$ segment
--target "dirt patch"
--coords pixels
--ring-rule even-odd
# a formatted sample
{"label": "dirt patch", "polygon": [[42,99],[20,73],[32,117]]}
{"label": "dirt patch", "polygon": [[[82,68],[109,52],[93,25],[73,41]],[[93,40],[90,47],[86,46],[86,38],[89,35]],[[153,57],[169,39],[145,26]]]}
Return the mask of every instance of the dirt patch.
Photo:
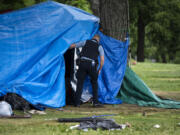
{"label": "dirt patch", "polygon": [[[102,108],[95,108],[89,103],[85,103],[87,104],[84,104],[79,107],[75,107],[68,105],[65,108],[64,106],[64,111],[66,112],[73,113],[77,113],[88,116],[88,115],[92,116],[93,115],[112,114],[129,114],[140,113],[140,115],[147,115],[158,112],[179,112],[180,114],[180,109],[166,109],[162,108],[148,107],[142,107],[137,105],[131,104],[127,104],[125,103],[117,105],[104,105],[104,107]],[[154,93],[162,98],[167,99],[179,100],[180,102],[180,92],[165,92],[155,91]]]}
{"label": "dirt patch", "polygon": [[180,79],[180,78],[161,78],[155,77],[157,78],[149,78],[152,80],[160,80],[165,81],[163,80],[168,81],[179,81]]}
{"label": "dirt patch", "polygon": [[171,92],[157,91],[153,91],[153,93],[154,93],[158,96],[165,99],[171,99],[180,101],[180,92]]}
{"label": "dirt patch", "polygon": [[75,113],[81,114],[87,116],[99,115],[114,114],[133,114],[138,113],[143,116],[148,115],[153,113],[162,112],[170,112],[168,111],[175,112],[179,112],[180,114],[180,109],[167,109],[151,107],[142,107],[137,105],[122,103],[124,104],[116,105],[104,105],[104,107],[102,108],[95,108],[93,107],[89,104],[84,104],[77,108],[72,106],[66,106],[64,109],[65,112],[72,113],[77,114]]}

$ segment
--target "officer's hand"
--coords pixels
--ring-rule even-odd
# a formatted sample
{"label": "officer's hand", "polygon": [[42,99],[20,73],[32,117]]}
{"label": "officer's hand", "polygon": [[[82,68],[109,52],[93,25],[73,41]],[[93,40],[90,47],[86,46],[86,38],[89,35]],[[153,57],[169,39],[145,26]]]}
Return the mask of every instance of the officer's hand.
{"label": "officer's hand", "polygon": [[101,70],[99,68],[98,73],[99,76]]}

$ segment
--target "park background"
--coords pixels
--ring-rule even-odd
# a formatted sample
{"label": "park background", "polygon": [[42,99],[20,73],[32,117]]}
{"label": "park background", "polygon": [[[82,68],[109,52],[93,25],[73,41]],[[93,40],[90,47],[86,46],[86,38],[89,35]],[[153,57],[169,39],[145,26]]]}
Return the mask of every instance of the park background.
{"label": "park background", "polygon": [[[131,67],[139,76],[151,89],[155,93],[159,96],[176,100],[180,100],[180,24],[180,0],[146,0],[142,1],[136,0],[90,0],[55,0],[58,2],[70,5],[75,6],[100,17],[104,33],[119,40],[124,40],[127,32],[129,33],[131,42],[130,45],[131,59],[129,63]],[[85,105],[80,110],[67,106],[64,111],[60,112],[56,110],[47,110],[47,115],[43,116],[36,115],[30,120],[10,120],[0,119],[0,134],[8,135],[9,134],[38,134],[106,134],[119,134],[119,131],[91,131],[87,133],[79,131],[73,131],[69,130],[69,126],[74,124],[61,124],[61,125],[53,120],[54,118],[63,117],[79,117],[91,115],[114,113],[119,115],[112,117],[119,123],[123,123],[127,122],[131,123],[132,127],[121,132],[121,134],[131,134],[135,135],[144,134],[161,135],[178,135],[180,132],[180,126],[177,124],[180,123],[180,114],[179,109],[166,109],[146,107],[141,107],[134,105],[125,104],[125,105],[112,105],[107,106],[103,109],[96,110],[90,109]],[[3,13],[27,7],[47,0],[0,0],[0,12]],[[118,18],[122,18],[122,15],[127,21],[125,22],[116,20]],[[159,129],[152,128],[156,124],[162,125]],[[106,14],[107,18],[103,21],[103,14]],[[126,8],[126,12],[119,12],[124,8]],[[23,113],[18,111],[15,113]]]}

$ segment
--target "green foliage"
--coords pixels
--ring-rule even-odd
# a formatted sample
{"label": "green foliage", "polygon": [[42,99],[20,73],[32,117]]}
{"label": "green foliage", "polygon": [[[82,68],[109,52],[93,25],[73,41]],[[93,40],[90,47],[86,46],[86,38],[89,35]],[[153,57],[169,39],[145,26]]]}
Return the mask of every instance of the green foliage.
{"label": "green foliage", "polygon": [[8,9],[13,10],[14,10],[22,8],[33,5],[34,4],[36,4],[36,0],[1,0],[0,3],[0,10],[3,10],[1,11],[6,10],[10,10]]}
{"label": "green foliage", "polygon": [[[180,46],[180,10],[180,1],[178,0],[147,0],[143,1],[137,0],[129,0],[130,6],[129,5],[130,15],[130,31],[132,56],[134,57],[136,56],[137,40],[137,33],[138,29],[137,24],[137,20],[139,12],[143,13],[142,19],[143,18],[144,25],[146,26],[145,31],[146,29],[145,44],[145,57],[151,59],[155,59],[160,62],[164,61],[165,62],[171,62],[180,63],[180,58],[179,54]],[[48,0],[0,0],[0,11],[7,10],[12,9],[10,10],[19,9],[25,7],[30,6],[34,4],[46,1]],[[82,9],[90,13],[92,13],[90,9],[90,4],[88,0],[55,0],[55,1],[66,4],[74,6]]]}
{"label": "green foliage", "polygon": [[[3,10],[1,11],[9,9],[14,10],[30,6],[34,4],[35,4],[47,1],[48,0],[0,0],[0,10]],[[90,9],[90,5],[88,1],[89,0],[55,0],[55,1],[66,4],[74,6],[82,9],[90,13],[92,13]]]}
{"label": "green foliage", "polygon": [[92,11],[90,9],[90,2],[89,4],[88,0],[55,0],[55,1],[69,5],[74,6],[78,8],[82,9],[90,13],[92,13]]}
{"label": "green foliage", "polygon": [[24,5],[26,6],[30,6],[36,3],[36,1],[34,0],[23,0]]}
{"label": "green foliage", "polygon": [[177,13],[180,13],[180,9],[178,6],[179,3],[180,5],[180,2],[175,3],[174,1],[166,1],[166,4],[164,0],[164,3],[161,3],[161,7],[159,12],[154,15],[154,22],[148,23],[150,24],[146,27],[150,27],[149,30],[148,32],[147,30],[149,41],[150,39],[152,43],[158,46],[159,55],[163,55],[168,54],[169,61],[174,61],[174,58],[176,57],[176,53],[178,47],[179,49],[179,42],[178,42],[180,35],[180,30],[178,29],[180,26],[180,24],[176,22],[178,21],[176,20],[180,20],[180,15]]}
{"label": "green foliage", "polygon": [[[150,0],[143,1],[135,0],[129,0],[130,6],[129,10],[130,14],[130,32],[131,40],[134,40],[130,43],[132,44],[131,48],[132,52],[132,56],[135,58],[137,51],[136,52],[137,48],[138,44],[137,45],[138,39],[138,21],[139,15],[140,13],[143,21],[143,25],[145,26],[150,22],[151,22],[153,17],[152,14],[156,13],[157,9],[157,8],[156,4],[157,0],[152,0],[154,1]],[[145,53],[146,58],[148,56],[150,55]],[[145,43],[145,47],[147,47],[146,42]]]}
{"label": "green foliage", "polygon": [[[180,1],[178,0],[168,1],[170,0],[148,0],[144,1],[134,0],[130,0],[130,11],[131,25],[134,25],[130,27],[131,31],[131,37],[133,40],[132,50],[135,50],[137,45],[137,29],[134,28],[135,27],[137,28],[137,23],[138,13],[143,10],[143,20],[145,24],[146,28],[145,47],[145,54],[146,58],[156,58],[156,60],[162,62],[162,61],[167,62],[176,62],[177,64],[178,59],[180,59],[178,54],[177,52],[180,48],[180,43],[179,45],[180,39],[180,8]],[[151,52],[156,51],[153,53]]]}
{"label": "green foliage", "polygon": [[178,51],[177,50],[176,55],[174,62],[177,64],[179,64],[180,62],[180,51]]}
{"label": "green foliage", "polygon": [[130,42],[131,54],[134,59],[135,57],[137,53],[136,54],[137,42],[137,29],[136,24],[132,23],[131,22],[130,29]]}
{"label": "green foliage", "polygon": [[[81,9],[86,11],[90,13],[92,13],[92,11],[90,9],[90,2],[89,4],[88,0],[54,0],[54,1],[65,4],[73,6]],[[39,2],[48,1],[46,0],[38,0],[40,1],[37,0],[35,1],[38,1],[38,4]]]}

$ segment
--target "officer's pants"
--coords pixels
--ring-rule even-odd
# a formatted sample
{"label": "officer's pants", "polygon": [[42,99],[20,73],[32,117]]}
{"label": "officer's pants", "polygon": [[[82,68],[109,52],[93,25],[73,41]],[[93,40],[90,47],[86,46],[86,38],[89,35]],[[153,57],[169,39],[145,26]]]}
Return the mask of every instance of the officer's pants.
{"label": "officer's pants", "polygon": [[77,72],[77,86],[75,96],[75,105],[79,105],[80,103],[80,99],[82,94],[83,88],[83,84],[85,79],[88,74],[89,76],[90,77],[93,91],[93,103],[98,103],[98,85],[97,81],[98,77],[97,67],[96,65],[92,65],[92,62],[90,61],[85,60],[81,60],[79,66],[79,68]]}

